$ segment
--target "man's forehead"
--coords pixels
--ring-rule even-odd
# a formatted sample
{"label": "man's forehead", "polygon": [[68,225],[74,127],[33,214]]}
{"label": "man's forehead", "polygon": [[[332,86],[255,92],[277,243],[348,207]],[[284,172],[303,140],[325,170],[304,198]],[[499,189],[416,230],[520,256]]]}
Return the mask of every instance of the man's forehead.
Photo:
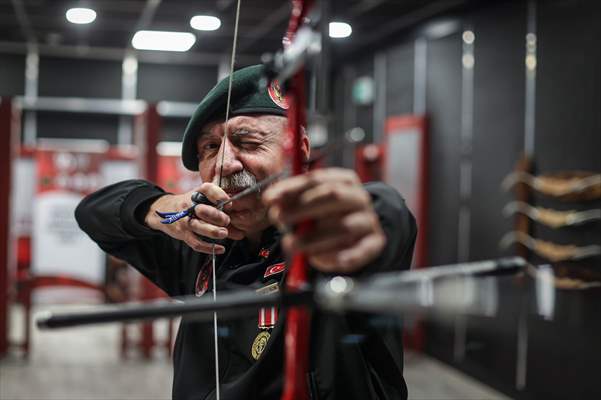
{"label": "man's forehead", "polygon": [[[285,126],[286,117],[268,114],[259,114],[255,115],[241,115],[232,117],[228,121],[228,129],[231,133],[232,129],[243,127],[270,131]],[[223,118],[218,120],[215,120],[208,123],[201,128],[200,135],[203,135],[213,133],[222,133],[225,127]]]}

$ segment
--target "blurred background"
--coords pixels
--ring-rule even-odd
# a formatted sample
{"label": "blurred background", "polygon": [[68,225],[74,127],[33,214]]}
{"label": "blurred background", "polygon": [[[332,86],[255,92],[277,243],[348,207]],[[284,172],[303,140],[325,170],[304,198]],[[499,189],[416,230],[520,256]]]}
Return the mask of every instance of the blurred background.
{"label": "blurred background", "polygon": [[[321,77],[308,80],[309,133],[316,151],[327,153],[327,163],[355,169],[363,181],[384,180],[400,190],[417,219],[420,230],[414,258],[414,269],[515,255],[523,256],[535,266],[530,273],[490,280],[480,285],[474,301],[481,304],[481,313],[458,313],[438,319],[419,313],[403,316],[407,352],[405,373],[411,399],[565,398],[591,399],[601,397],[601,228],[601,3],[596,0],[477,1],[473,0],[332,0],[320,6],[324,21],[323,57],[311,68]],[[72,211],[84,195],[112,182],[135,177],[150,179],[172,193],[191,190],[200,180],[181,166],[179,142],[191,112],[211,87],[229,71],[236,5],[235,0],[0,0],[0,399],[169,399],[171,380],[170,351],[178,320],[141,324],[123,324],[49,332],[38,331],[32,321],[38,311],[79,309],[93,305],[160,298],[164,295],[121,261],[104,255],[77,227]],[[241,0],[236,68],[261,62],[261,55],[279,50],[290,14],[289,0]]]}

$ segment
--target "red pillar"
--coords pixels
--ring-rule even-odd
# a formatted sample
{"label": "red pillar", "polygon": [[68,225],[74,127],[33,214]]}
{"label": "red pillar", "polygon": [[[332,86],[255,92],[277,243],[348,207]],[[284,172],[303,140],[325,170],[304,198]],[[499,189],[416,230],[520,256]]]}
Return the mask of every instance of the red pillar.
{"label": "red pillar", "polygon": [[[144,115],[144,121],[143,125],[145,128],[138,146],[142,151],[141,153],[142,161],[142,174],[148,181],[157,182],[158,174],[158,156],[156,148],[160,139],[161,119],[155,104],[150,104]],[[153,325],[150,321],[142,324],[141,344],[142,353],[146,359],[151,357],[152,348],[155,346]],[[144,278],[142,280],[141,294],[142,300],[150,300],[158,297],[158,289],[148,279]]]}
{"label": "red pillar", "polygon": [[13,108],[11,99],[3,96],[0,100],[0,358],[6,355],[8,348],[8,322],[9,300],[8,291],[9,285],[8,281],[9,275],[10,258],[9,249],[10,227],[10,201],[13,152],[14,148],[12,124],[12,120]]}

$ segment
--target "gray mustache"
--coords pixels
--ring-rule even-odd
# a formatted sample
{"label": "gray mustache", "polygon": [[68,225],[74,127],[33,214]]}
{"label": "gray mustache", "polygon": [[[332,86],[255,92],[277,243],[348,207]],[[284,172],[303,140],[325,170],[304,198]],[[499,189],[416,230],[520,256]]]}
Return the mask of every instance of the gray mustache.
{"label": "gray mustache", "polygon": [[[234,191],[246,189],[248,187],[256,185],[257,181],[256,177],[252,174],[246,170],[241,171],[231,175],[221,177],[221,188],[226,191]],[[219,179],[217,176],[214,183],[219,183]]]}

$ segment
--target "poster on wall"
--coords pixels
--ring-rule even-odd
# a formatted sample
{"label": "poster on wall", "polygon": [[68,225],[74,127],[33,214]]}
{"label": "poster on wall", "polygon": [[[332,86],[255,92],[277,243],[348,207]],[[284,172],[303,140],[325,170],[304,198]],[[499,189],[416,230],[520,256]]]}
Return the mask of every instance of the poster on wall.
{"label": "poster on wall", "polygon": [[426,120],[423,116],[408,115],[406,116],[397,116],[388,118],[385,125],[385,139],[383,169],[383,173],[385,181],[399,191],[405,200],[408,207],[415,217],[418,228],[418,235],[414,251],[413,264],[416,268],[426,266],[426,245],[425,241],[427,226],[427,168],[428,162]]}
{"label": "poster on wall", "polygon": [[158,171],[157,184],[166,191],[172,193],[184,193],[198,188],[202,182],[198,172],[189,171],[184,166],[181,160],[181,143],[177,142],[160,142],[157,147],[158,159]]}
{"label": "poster on wall", "polygon": [[35,155],[37,167],[35,200],[33,214],[32,259],[32,273],[36,276],[64,276],[81,280],[99,286],[104,282],[105,266],[104,254],[99,248],[78,226],[74,216],[75,208],[83,197],[102,186],[103,180],[100,169],[104,152],[91,152],[57,149],[37,149]]}

